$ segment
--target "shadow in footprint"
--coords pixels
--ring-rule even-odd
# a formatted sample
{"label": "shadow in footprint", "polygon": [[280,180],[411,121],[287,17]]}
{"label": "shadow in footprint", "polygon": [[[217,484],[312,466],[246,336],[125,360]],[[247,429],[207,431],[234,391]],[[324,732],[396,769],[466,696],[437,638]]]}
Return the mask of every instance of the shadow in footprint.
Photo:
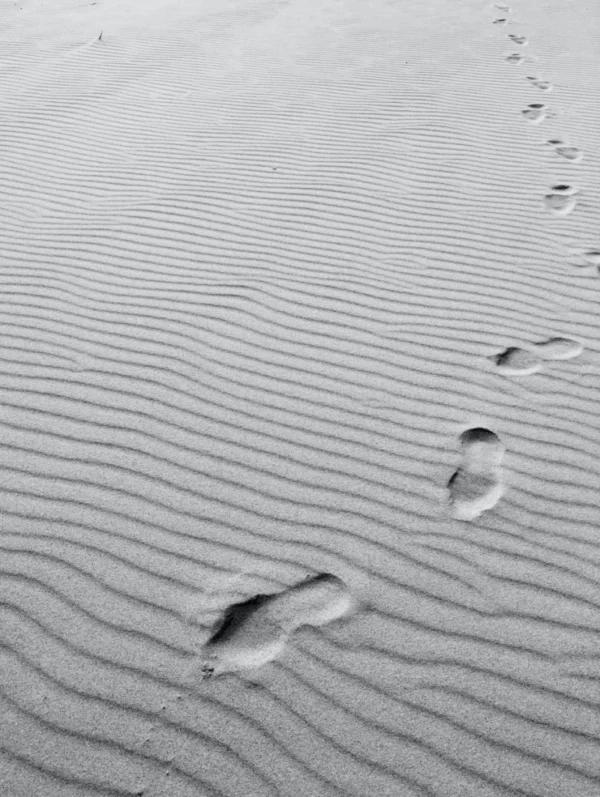
{"label": "shadow in footprint", "polygon": [[513,53],[506,57],[505,60],[507,62],[514,65],[519,65],[525,60],[525,56],[519,53]]}
{"label": "shadow in footprint", "polygon": [[508,34],[508,38],[510,38],[514,43],[519,45],[524,46],[528,45],[528,41],[526,37],[525,36],[521,36],[514,34]]}
{"label": "shadow in footprint", "polygon": [[448,482],[449,499],[453,516],[459,520],[471,521],[496,505],[504,491],[504,483],[501,468],[505,448],[496,434],[487,429],[479,427],[465,431],[460,437],[463,453],[461,465]]}

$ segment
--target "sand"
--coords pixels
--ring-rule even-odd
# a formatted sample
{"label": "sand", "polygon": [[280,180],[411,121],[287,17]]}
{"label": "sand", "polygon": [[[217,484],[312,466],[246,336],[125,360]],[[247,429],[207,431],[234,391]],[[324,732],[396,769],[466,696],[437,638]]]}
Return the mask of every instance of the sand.
{"label": "sand", "polygon": [[600,797],[600,273],[600,7],[590,2],[516,0],[511,8],[470,0],[169,0],[59,0],[0,2],[0,795],[13,797]]}

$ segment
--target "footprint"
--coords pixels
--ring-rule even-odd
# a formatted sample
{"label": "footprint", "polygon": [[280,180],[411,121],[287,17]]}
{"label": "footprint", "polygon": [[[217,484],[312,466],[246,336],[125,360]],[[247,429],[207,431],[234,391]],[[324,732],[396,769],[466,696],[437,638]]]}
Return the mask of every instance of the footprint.
{"label": "footprint", "polygon": [[549,92],[552,91],[553,87],[552,83],[549,81],[543,80],[539,78],[528,76],[526,79],[530,81],[533,85],[541,90]]}
{"label": "footprint", "polygon": [[546,143],[554,148],[557,153],[566,159],[576,163],[583,158],[583,153],[576,147],[567,145],[560,139],[549,139]]}
{"label": "footprint", "polygon": [[527,109],[522,111],[522,115],[532,124],[538,124],[546,118],[548,106],[541,103],[533,103],[528,105]]}
{"label": "footprint", "polygon": [[565,216],[572,212],[576,204],[576,200],[577,190],[571,186],[564,184],[560,184],[552,187],[551,192],[544,197],[544,203],[546,208],[555,215],[560,216]]}
{"label": "footprint", "polygon": [[524,376],[539,372],[543,367],[543,360],[566,360],[574,358],[581,354],[584,347],[580,342],[571,339],[559,337],[555,337],[532,345],[532,349],[526,349],[519,347],[509,347],[500,353],[486,358],[497,366],[497,371],[506,376]]}
{"label": "footprint", "polygon": [[511,10],[509,6],[496,4],[495,7],[499,10],[505,13],[510,13]]}
{"label": "footprint", "polygon": [[494,507],[504,492],[504,485],[501,466],[505,451],[505,447],[496,434],[485,428],[476,428],[465,431],[460,437],[463,451],[462,464],[448,482],[449,497],[453,516],[461,520],[472,521],[485,511]]}
{"label": "footprint", "polygon": [[204,680],[213,676],[261,667],[277,658],[283,651],[292,632],[302,625],[321,626],[341,617],[354,607],[355,602],[344,582],[332,574],[324,573],[311,578],[280,593],[272,595],[259,595],[244,602],[230,606],[215,631],[206,643],[188,675],[191,681]]}
{"label": "footprint", "polygon": [[525,36],[521,36],[514,34],[508,34],[508,37],[515,43],[519,45],[526,46],[528,45],[528,41],[526,37]]}
{"label": "footprint", "polygon": [[556,152],[563,157],[574,162],[577,162],[581,160],[583,156],[581,152],[578,148],[570,146],[560,146],[556,148]]}
{"label": "footprint", "polygon": [[523,55],[519,53],[513,53],[505,58],[506,62],[516,65],[520,64],[526,59]]}
{"label": "footprint", "polygon": [[509,347],[505,351],[487,358],[496,365],[499,373],[508,376],[529,375],[540,371],[543,365],[539,357],[534,353],[525,349],[517,347]]}
{"label": "footprint", "polygon": [[508,21],[508,19],[506,18],[498,18],[500,19],[495,19],[493,22],[493,24],[498,25],[506,25]]}

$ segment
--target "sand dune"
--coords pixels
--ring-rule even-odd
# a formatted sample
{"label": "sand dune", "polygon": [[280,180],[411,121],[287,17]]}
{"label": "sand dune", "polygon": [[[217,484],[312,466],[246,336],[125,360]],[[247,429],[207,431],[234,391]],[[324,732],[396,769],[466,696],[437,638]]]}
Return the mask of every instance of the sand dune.
{"label": "sand dune", "polygon": [[117,795],[152,797],[600,797],[600,335],[600,115],[598,107],[598,7],[564,0],[519,0],[515,7],[449,0],[150,2],[12,0],[0,3],[1,188],[0,261],[0,792],[3,797]]}

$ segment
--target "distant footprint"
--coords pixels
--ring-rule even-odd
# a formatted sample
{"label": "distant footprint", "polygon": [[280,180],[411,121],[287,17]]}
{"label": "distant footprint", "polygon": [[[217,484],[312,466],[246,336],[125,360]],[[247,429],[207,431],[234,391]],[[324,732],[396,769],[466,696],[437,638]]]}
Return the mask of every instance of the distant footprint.
{"label": "distant footprint", "polygon": [[505,13],[510,13],[511,10],[509,6],[505,5],[496,4],[495,7],[499,10]]}
{"label": "distant footprint", "polygon": [[541,122],[546,118],[548,110],[548,106],[542,103],[531,103],[526,109],[522,111],[522,114],[529,123],[536,124]]}
{"label": "distant footprint", "polygon": [[212,676],[257,668],[275,659],[282,653],[291,634],[297,628],[304,625],[320,626],[339,618],[352,609],[356,603],[344,582],[332,574],[326,573],[318,575],[275,595],[259,595],[244,602],[230,606],[213,634],[204,646],[197,662],[188,675],[193,681],[204,680]]}
{"label": "distant footprint", "polygon": [[525,56],[519,53],[513,53],[505,58],[506,62],[515,65],[521,64],[525,60]]}
{"label": "distant footprint", "polygon": [[508,37],[516,44],[523,46],[527,46],[528,44],[528,40],[525,36],[521,36],[514,34],[508,34]]}
{"label": "distant footprint", "polygon": [[552,187],[551,192],[544,197],[544,204],[547,209],[555,215],[560,216],[565,216],[572,212],[576,205],[576,196],[578,191],[571,186],[566,184],[560,184]]}
{"label": "distant footprint", "polygon": [[539,78],[528,76],[526,79],[530,81],[535,87],[547,92],[552,91],[553,87],[552,83],[549,81],[543,80]]}
{"label": "distant footprint", "polygon": [[557,153],[564,158],[573,162],[579,162],[583,157],[582,152],[576,147],[566,145],[561,139],[550,139],[546,143],[553,147]]}
{"label": "distant footprint", "polygon": [[496,434],[485,428],[476,428],[465,431],[460,437],[463,451],[462,464],[448,482],[448,487],[453,516],[458,519],[470,521],[496,505],[505,490],[501,467],[505,451],[505,447]]}
{"label": "distant footprint", "polygon": [[501,18],[493,20],[493,24],[498,25],[505,25],[508,23],[508,19],[506,18]]}

